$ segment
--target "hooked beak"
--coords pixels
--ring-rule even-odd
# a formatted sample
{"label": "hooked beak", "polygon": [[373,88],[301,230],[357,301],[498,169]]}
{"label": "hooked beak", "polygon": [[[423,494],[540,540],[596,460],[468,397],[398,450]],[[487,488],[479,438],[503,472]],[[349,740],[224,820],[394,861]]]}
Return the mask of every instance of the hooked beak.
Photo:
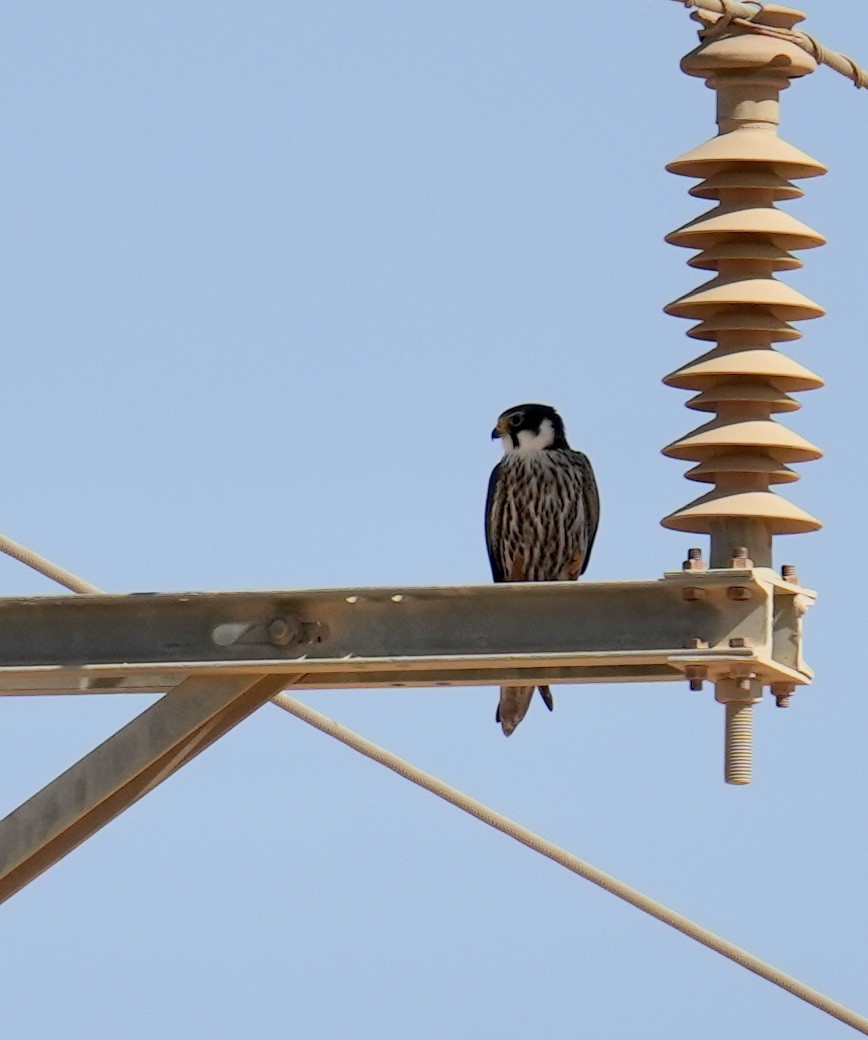
{"label": "hooked beak", "polygon": [[491,436],[492,440],[500,438],[506,435],[509,431],[509,424],[507,419],[502,418],[498,422],[496,426],[492,431]]}

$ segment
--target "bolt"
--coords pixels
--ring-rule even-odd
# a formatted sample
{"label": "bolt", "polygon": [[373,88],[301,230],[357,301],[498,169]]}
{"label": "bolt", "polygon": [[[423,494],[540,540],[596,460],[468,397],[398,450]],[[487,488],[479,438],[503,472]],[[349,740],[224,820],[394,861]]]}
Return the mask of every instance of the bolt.
{"label": "bolt", "polygon": [[272,620],[267,627],[267,632],[270,642],[276,646],[287,646],[298,641],[301,633],[301,627],[295,619],[279,617]]}
{"label": "bolt", "polygon": [[737,690],[742,693],[750,695],[753,693],[752,681],[757,678],[756,672],[752,670],[750,665],[734,665],[731,670],[731,677],[735,681]]}
{"label": "bolt", "polygon": [[725,780],[727,784],[744,785],[750,783],[752,767],[752,703],[726,702],[725,707]]}
{"label": "bolt", "polygon": [[732,648],[745,648],[749,646],[749,640],[744,637],[733,637],[729,639],[729,646]]}
{"label": "bolt", "polygon": [[786,581],[796,584],[800,582],[797,574],[795,565],[788,564],[782,566],[781,571],[782,578]]}
{"label": "bolt", "polygon": [[682,599],[688,602],[694,602],[704,599],[706,595],[705,589],[699,587],[687,586],[681,590]]}
{"label": "bolt", "polygon": [[706,649],[710,646],[708,642],[699,638],[689,638],[684,641],[683,645],[685,649]]}
{"label": "bolt", "polygon": [[756,672],[752,670],[752,665],[749,663],[735,663],[730,670],[731,677],[737,679],[744,679],[742,678],[753,679],[757,678]]}
{"label": "bolt", "polygon": [[708,670],[705,666],[699,665],[688,665],[684,671],[689,682],[689,689],[693,692],[700,692],[703,688],[703,681],[707,676]]}
{"label": "bolt", "polygon": [[749,569],[753,567],[753,562],[748,556],[748,548],[743,546],[739,546],[733,549],[733,556],[730,562],[730,567],[737,569]]}
{"label": "bolt", "polygon": [[771,691],[775,698],[777,707],[781,708],[785,708],[789,707],[791,695],[795,692],[795,684],[786,682],[777,682],[771,684]]}
{"label": "bolt", "polygon": [[707,563],[703,560],[701,549],[697,548],[689,548],[687,554],[687,558],[683,563],[681,568],[685,571],[703,571],[707,570]]}
{"label": "bolt", "polygon": [[[687,665],[685,669],[685,675],[689,682],[689,689],[693,692],[700,692],[703,688],[703,681],[707,675],[708,671],[707,667],[703,665]],[[707,649],[709,645],[707,641],[697,638],[691,638],[684,641],[684,648],[696,650]]]}
{"label": "bolt", "polygon": [[729,599],[736,601],[746,601],[752,599],[752,592],[750,588],[743,586],[732,586],[727,589],[727,595]]}

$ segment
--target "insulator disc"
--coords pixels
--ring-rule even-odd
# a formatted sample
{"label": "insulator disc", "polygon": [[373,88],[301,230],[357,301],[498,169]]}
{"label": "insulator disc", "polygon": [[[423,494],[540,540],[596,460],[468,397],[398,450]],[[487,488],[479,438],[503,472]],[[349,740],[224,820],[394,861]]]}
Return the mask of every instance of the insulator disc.
{"label": "insulator disc", "polygon": [[802,337],[801,331],[762,309],[742,309],[735,310],[720,310],[701,323],[688,330],[687,335],[694,339],[718,341],[720,332],[751,332],[767,334],[770,342],[775,342],[796,340]]}
{"label": "insulator disc", "polygon": [[728,494],[713,491],[661,520],[662,527],[678,531],[710,534],[716,521],[732,517],[743,517],[762,520],[767,524],[773,534],[786,534],[805,533],[820,529],[822,525],[817,519],[771,491],[756,491]]}
{"label": "insulator disc", "polygon": [[824,381],[804,366],[773,348],[730,350],[718,347],[666,376],[662,381],[667,385],[682,389],[695,390],[704,390],[717,383],[730,382],[741,377],[750,377],[767,379],[784,392],[815,389],[824,385]]}
{"label": "insulator disc", "polygon": [[768,455],[759,455],[734,454],[713,456],[684,473],[686,478],[697,482],[715,483],[718,477],[723,474],[763,475],[771,484],[795,482],[799,479],[799,475],[787,466]]}
{"label": "insulator disc", "polygon": [[788,180],[823,175],[828,169],[816,160],[770,132],[748,127],[742,127],[730,132],[716,136],[698,147],[678,157],[666,166],[667,171],[680,175],[707,179],[731,164],[745,163],[754,168],[758,163],[773,168],[778,175]]}
{"label": "insulator disc", "polygon": [[776,245],[783,251],[818,247],[824,245],[827,239],[791,215],[772,206],[762,206],[735,208],[719,206],[666,235],[664,240],[673,245],[695,249],[705,249],[736,237],[746,236]]}
{"label": "insulator disc", "polygon": [[698,411],[717,412],[721,404],[763,405],[773,413],[794,411],[802,407],[800,403],[768,382],[744,382],[723,384],[716,384],[686,402],[687,407]]}
{"label": "insulator disc", "polygon": [[775,200],[793,199],[805,195],[803,190],[778,174],[773,166],[764,166],[752,167],[746,164],[738,164],[720,171],[689,189],[689,193],[695,197],[719,200],[721,191],[737,189],[758,189],[772,192]]}
{"label": "insulator disc", "polygon": [[716,419],[695,429],[685,436],[665,447],[661,452],[669,457],[685,460],[702,462],[713,456],[731,451],[739,453],[749,453],[752,448],[771,454],[782,462],[795,462],[810,461],[822,457],[822,451],[799,435],[771,419],[750,419],[733,421]]}
{"label": "insulator disc", "polygon": [[770,271],[795,270],[804,266],[802,261],[788,252],[771,243],[744,237],[713,245],[687,261],[688,265],[698,269],[718,270],[721,262],[742,260],[768,263]]}
{"label": "insulator disc", "polygon": [[785,321],[810,319],[820,317],[825,313],[824,309],[788,285],[773,278],[750,278],[735,280],[728,277],[719,276],[669,304],[664,309],[666,313],[678,317],[703,319],[726,307],[759,307],[769,310],[772,314]]}

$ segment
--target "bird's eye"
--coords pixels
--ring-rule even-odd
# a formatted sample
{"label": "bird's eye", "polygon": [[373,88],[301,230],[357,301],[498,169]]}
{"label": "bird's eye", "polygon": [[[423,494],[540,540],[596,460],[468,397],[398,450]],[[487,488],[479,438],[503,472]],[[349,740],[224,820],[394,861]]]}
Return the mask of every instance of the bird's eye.
{"label": "bird's eye", "polygon": [[523,414],[519,413],[515,413],[509,417],[509,422],[511,426],[516,427],[520,425],[523,419]]}

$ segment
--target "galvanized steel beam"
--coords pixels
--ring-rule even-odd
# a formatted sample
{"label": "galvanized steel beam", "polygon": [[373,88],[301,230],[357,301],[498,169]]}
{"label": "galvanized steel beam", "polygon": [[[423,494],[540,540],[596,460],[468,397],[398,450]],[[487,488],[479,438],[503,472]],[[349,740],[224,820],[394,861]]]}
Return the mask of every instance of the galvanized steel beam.
{"label": "galvanized steel beam", "polygon": [[483,684],[505,681],[600,682],[745,679],[766,683],[805,684],[811,678],[801,654],[801,613],[814,594],[764,568],[674,572],[659,580],[633,582],[518,584],[489,586],[87,596],[0,600],[0,694],[160,690],[189,675],[282,675],[300,689]]}

